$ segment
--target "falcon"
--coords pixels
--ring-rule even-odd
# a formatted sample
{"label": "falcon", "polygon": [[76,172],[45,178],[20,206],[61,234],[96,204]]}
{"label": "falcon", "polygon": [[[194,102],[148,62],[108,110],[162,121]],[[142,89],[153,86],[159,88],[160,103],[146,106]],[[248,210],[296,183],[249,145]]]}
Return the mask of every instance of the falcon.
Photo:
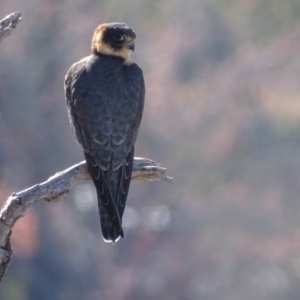
{"label": "falcon", "polygon": [[107,23],[98,26],[93,35],[90,55],[75,63],[71,66],[65,77],[65,94],[70,122],[77,141],[82,146],[88,169],[96,188],[102,233],[104,241],[114,243],[125,236],[121,225],[131,178],[134,156],[134,147],[141,121],[144,104],[145,90],[142,70],[131,59],[131,55],[134,50],[136,34],[126,23]]}

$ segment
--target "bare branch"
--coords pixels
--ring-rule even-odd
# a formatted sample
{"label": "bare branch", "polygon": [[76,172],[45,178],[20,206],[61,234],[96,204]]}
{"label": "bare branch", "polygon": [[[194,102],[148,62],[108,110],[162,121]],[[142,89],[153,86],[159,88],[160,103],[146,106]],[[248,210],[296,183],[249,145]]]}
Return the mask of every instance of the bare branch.
{"label": "bare branch", "polygon": [[20,12],[14,12],[4,18],[0,21],[0,44],[3,39],[12,34],[12,33],[15,29],[17,24],[22,20]]}
{"label": "bare branch", "polygon": [[[51,202],[55,202],[66,197],[70,190],[72,184],[81,180],[91,180],[90,174],[87,171],[86,163],[83,161],[63,171],[57,173],[46,181],[19,192],[11,195],[4,204],[0,212],[0,280],[1,282],[10,261],[12,252],[10,244],[10,238],[13,226],[18,219],[24,215],[28,207],[39,200],[45,200]],[[132,179],[147,181],[152,181],[157,180],[169,182],[173,179],[166,175],[166,168],[155,162],[149,159],[135,157],[132,176]]]}

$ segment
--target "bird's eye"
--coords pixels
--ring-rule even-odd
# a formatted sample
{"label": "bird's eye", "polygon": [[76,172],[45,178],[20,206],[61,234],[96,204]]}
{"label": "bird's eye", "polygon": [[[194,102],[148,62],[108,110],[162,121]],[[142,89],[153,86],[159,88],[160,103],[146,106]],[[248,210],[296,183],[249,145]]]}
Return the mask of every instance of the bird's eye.
{"label": "bird's eye", "polygon": [[118,41],[123,41],[124,39],[123,35],[119,34],[115,34],[114,37],[115,40]]}

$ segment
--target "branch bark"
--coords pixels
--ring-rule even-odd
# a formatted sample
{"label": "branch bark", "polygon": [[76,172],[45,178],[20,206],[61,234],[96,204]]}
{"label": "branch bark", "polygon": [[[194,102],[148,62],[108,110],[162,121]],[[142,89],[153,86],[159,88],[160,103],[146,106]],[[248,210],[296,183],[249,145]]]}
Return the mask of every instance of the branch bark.
{"label": "branch bark", "polygon": [[[12,229],[17,220],[24,215],[26,211],[31,205],[40,200],[45,200],[49,202],[56,202],[66,197],[70,190],[72,185],[73,184],[81,180],[91,180],[90,174],[88,173],[85,161],[83,161],[63,171],[57,173],[46,181],[26,189],[17,193],[13,193],[4,204],[0,212],[0,281],[2,281],[11,259],[12,251],[10,243],[10,238],[12,231]],[[166,175],[166,168],[159,164],[149,159],[135,157],[132,176],[132,180],[152,181],[157,180],[169,182],[173,179]]]}
{"label": "branch bark", "polygon": [[12,33],[15,29],[18,23],[22,20],[20,12],[15,12],[8,15],[0,21],[0,43],[1,43],[3,39],[12,34]]}

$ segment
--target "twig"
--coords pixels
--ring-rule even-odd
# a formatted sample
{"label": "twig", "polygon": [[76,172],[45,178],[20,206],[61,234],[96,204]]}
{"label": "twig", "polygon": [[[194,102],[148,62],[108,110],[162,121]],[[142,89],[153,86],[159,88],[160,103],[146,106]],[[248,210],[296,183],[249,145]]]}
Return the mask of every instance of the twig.
{"label": "twig", "polygon": [[[39,200],[45,200],[51,202],[55,202],[66,197],[70,190],[72,184],[81,180],[90,180],[91,178],[87,170],[85,160],[65,170],[55,174],[46,181],[19,192],[11,195],[4,204],[0,212],[0,281],[2,281],[11,258],[12,252],[10,244],[10,238],[13,226],[18,219],[24,215],[28,207]],[[134,161],[132,179],[147,181],[152,181],[157,180],[170,182],[172,178],[166,175],[166,168],[155,162],[149,159],[136,157]]]}
{"label": "twig", "polygon": [[15,12],[8,15],[0,21],[0,44],[3,39],[12,34],[12,33],[15,29],[17,24],[22,20],[20,12]]}

